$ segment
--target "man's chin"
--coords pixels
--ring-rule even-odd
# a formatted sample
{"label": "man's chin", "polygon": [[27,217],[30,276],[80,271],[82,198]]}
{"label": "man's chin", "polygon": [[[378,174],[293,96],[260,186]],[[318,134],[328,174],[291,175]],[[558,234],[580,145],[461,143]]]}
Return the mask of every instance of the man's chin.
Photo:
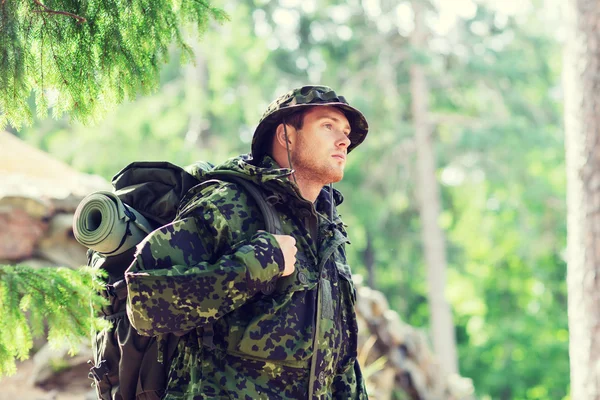
{"label": "man's chin", "polygon": [[343,170],[341,173],[337,174],[333,174],[331,177],[331,183],[336,183],[342,180],[344,175]]}

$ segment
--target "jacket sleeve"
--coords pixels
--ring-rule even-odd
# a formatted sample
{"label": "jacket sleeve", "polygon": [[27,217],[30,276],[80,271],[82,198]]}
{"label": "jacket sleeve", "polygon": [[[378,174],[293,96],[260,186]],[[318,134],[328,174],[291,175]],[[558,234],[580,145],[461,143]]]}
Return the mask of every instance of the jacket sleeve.
{"label": "jacket sleeve", "polygon": [[166,333],[186,331],[214,321],[242,305],[259,291],[266,287],[279,277],[284,267],[283,254],[274,236],[261,230],[248,239],[233,243],[232,235],[239,236],[239,232],[232,232],[229,221],[214,204],[207,202],[202,204],[201,211],[153,231],[138,246],[135,258],[125,274],[128,288],[127,313],[132,324],[140,334],[150,336]]}

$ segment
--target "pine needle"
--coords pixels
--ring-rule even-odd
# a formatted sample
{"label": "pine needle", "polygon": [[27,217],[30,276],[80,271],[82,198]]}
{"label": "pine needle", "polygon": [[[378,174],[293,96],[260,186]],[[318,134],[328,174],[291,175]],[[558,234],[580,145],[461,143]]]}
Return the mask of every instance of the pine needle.
{"label": "pine needle", "polygon": [[36,269],[23,265],[12,266],[0,265],[0,376],[13,374],[16,370],[16,360],[23,360],[29,357],[29,353],[33,345],[33,339],[42,335],[47,328],[50,345],[55,345],[69,343],[71,355],[75,352],[82,338],[89,338],[91,330],[100,328],[107,323],[95,317],[96,313],[93,311],[106,302],[98,293],[101,286],[99,271],[86,267],[76,270],[65,268],[44,268]]}

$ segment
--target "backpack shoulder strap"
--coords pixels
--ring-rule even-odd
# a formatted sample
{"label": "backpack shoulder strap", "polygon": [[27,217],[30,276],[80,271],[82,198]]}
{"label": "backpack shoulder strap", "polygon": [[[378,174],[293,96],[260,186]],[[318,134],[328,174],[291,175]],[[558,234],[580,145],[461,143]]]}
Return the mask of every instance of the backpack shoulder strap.
{"label": "backpack shoulder strap", "polygon": [[275,209],[273,205],[268,201],[264,192],[258,185],[234,174],[228,173],[228,171],[217,171],[206,176],[206,179],[190,189],[183,197],[179,205],[178,216],[185,216],[190,210],[189,202],[190,204],[195,197],[197,199],[203,197],[207,194],[206,190],[209,188],[208,184],[212,183],[225,182],[237,184],[243,187],[245,191],[256,203],[263,217],[265,224],[265,230],[270,233],[275,234],[283,234],[282,224],[279,214]]}
{"label": "backpack shoulder strap", "polygon": [[214,178],[238,184],[244,187],[247,193],[250,194],[257,204],[263,216],[267,232],[274,234],[283,234],[282,224],[278,213],[274,208],[272,204],[267,201],[264,192],[257,187],[257,185],[249,181],[234,175],[218,175]]}

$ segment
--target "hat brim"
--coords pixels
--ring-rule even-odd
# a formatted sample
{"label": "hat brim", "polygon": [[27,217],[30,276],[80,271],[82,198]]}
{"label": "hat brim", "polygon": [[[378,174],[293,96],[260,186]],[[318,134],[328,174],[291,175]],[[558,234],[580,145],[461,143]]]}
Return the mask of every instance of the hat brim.
{"label": "hat brim", "polygon": [[368,132],[368,124],[366,119],[361,112],[345,103],[338,102],[320,103],[297,104],[281,109],[273,113],[259,123],[254,133],[251,150],[251,154],[255,160],[263,157],[267,151],[269,142],[276,127],[281,121],[281,119],[294,113],[303,108],[325,106],[340,108],[348,120],[351,129],[349,137],[351,143],[348,148],[348,154],[364,141]]}

